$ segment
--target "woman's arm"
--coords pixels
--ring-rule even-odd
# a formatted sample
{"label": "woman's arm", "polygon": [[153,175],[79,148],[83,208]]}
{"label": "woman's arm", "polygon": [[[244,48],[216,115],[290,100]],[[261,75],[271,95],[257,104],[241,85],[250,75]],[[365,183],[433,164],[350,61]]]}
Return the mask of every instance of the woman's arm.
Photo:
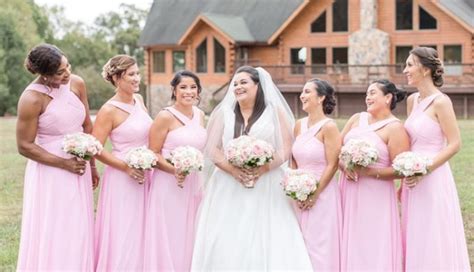
{"label": "woman's arm", "polygon": [[339,155],[341,147],[342,142],[340,133],[336,124],[332,121],[325,124],[321,130],[322,137],[322,141],[324,145],[325,151],[325,156],[327,164],[319,180],[319,184],[314,194],[309,197],[306,201],[300,203],[300,208],[304,209],[308,209],[312,207],[317,200],[319,196],[325,189],[330,182],[333,178],[338,168]]}
{"label": "woman's arm", "polygon": [[[300,134],[301,123],[301,119],[297,120],[295,125],[293,133],[295,138]],[[289,167],[292,169],[297,169],[298,167],[296,161],[293,156],[294,155],[291,155],[289,163]]]}
{"label": "woman's arm", "polygon": [[[84,105],[86,114],[83,125],[83,129],[85,133],[91,134],[93,126],[90,116],[90,111],[88,102],[87,91],[85,83],[83,79],[77,75],[71,74],[71,90],[76,93],[76,94]],[[95,165],[95,158],[91,158],[90,162],[92,179],[94,190],[98,185],[100,178]]]}
{"label": "woman's arm", "polygon": [[461,138],[460,133],[452,103],[448,96],[444,95],[437,98],[433,101],[433,106],[442,131],[445,136],[447,140],[447,144],[433,159],[432,165],[428,167],[430,171],[434,170],[445,163],[455,155],[460,150],[461,146]]}
{"label": "woman's arm", "polygon": [[[396,156],[403,152],[410,151],[410,140],[408,135],[402,123],[400,122],[394,122],[386,126],[387,130],[388,137],[387,146],[389,152],[390,162],[394,160]],[[370,167],[366,168],[362,168],[360,171],[362,175],[373,177],[384,180],[391,180],[399,178],[403,178],[403,176],[399,176],[395,174],[392,166],[382,168],[374,168]]]}
{"label": "woman's arm", "polygon": [[85,161],[79,161],[75,158],[65,159],[50,153],[35,143],[38,126],[39,117],[42,112],[44,99],[40,93],[28,91],[23,93],[18,102],[18,116],[16,128],[17,147],[20,154],[30,159],[46,165],[64,169],[76,174],[81,174],[85,168]]}
{"label": "woman's arm", "polygon": [[[107,139],[114,127],[114,116],[116,111],[114,107],[109,105],[105,105],[99,110],[93,127],[92,134],[99,141],[105,146]],[[119,159],[109,152],[105,150],[103,150],[100,155],[94,156],[99,160],[105,164],[115,168],[119,170],[123,171],[133,178],[141,182],[144,178],[144,171],[131,168],[122,160]]]}

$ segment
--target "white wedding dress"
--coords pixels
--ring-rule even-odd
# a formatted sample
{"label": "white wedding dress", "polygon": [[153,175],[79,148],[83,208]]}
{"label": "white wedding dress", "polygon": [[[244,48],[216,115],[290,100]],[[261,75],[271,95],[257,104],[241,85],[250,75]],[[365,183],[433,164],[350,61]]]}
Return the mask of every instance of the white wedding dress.
{"label": "white wedding dress", "polygon": [[[287,163],[282,161],[273,169],[259,178],[254,188],[250,189],[245,188],[230,175],[216,167],[208,180],[204,198],[200,208],[192,265],[192,271],[242,270],[267,271],[273,270],[286,271],[311,271],[312,267],[294,211],[289,197],[285,195],[280,184],[283,173],[283,166]],[[279,114],[273,105],[267,105],[266,109],[250,129],[249,135],[267,141],[275,147],[287,145],[291,146],[291,138],[289,143],[281,143]],[[222,147],[233,138],[235,117],[231,107],[221,107],[216,115],[222,120]]]}

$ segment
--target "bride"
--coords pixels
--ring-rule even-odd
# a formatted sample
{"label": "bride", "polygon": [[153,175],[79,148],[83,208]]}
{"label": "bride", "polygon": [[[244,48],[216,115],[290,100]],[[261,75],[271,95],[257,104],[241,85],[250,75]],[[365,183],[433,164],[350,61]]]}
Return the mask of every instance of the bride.
{"label": "bride", "polygon": [[[208,141],[205,148],[206,156],[211,159],[216,168],[209,171],[210,176],[207,180],[205,196],[200,208],[192,265],[192,270],[204,271],[225,270],[311,270],[311,263],[292,207],[280,184],[283,173],[283,165],[288,160],[292,141],[293,116],[282,95],[273,82],[268,72],[263,69],[246,66],[239,68],[236,72],[225,97],[212,113],[208,125]],[[226,161],[223,150],[229,141],[242,135],[249,135],[270,143],[275,149],[274,159],[271,163],[251,171],[235,167]],[[247,186],[254,183],[254,187]]]}

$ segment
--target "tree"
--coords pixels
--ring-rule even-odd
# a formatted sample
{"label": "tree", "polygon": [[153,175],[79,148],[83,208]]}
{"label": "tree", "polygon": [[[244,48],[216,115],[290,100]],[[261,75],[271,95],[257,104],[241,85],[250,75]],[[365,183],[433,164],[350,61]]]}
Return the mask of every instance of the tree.
{"label": "tree", "polygon": [[144,59],[143,49],[138,44],[140,33],[146,17],[146,11],[138,8],[134,5],[124,4],[120,4],[120,12],[109,12],[98,17],[95,21],[95,34],[96,38],[102,38],[109,42],[114,49],[120,54],[126,54],[135,57],[140,65],[143,65]]}

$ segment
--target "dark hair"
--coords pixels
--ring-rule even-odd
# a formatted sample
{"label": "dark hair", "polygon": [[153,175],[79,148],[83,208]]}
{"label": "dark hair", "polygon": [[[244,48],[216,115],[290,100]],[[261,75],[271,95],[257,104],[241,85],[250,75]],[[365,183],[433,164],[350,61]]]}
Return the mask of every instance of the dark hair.
{"label": "dark hair", "polygon": [[265,98],[263,90],[260,81],[258,70],[250,66],[243,66],[238,68],[235,74],[238,74],[244,72],[250,75],[250,77],[254,83],[258,85],[257,90],[256,98],[252,113],[249,118],[248,123],[246,127],[244,127],[244,120],[241,112],[239,103],[236,103],[234,110],[235,115],[234,136],[235,139],[241,135],[248,134],[252,126],[258,119],[264,111],[266,106],[265,103]]}
{"label": "dark hair", "polygon": [[388,93],[392,94],[392,97],[390,105],[390,109],[393,110],[396,108],[396,104],[399,102],[404,100],[407,94],[407,92],[403,90],[397,88],[394,83],[386,79],[380,79],[372,82],[372,84],[377,84],[380,89],[384,94],[385,95],[390,94]]}
{"label": "dark hair", "polygon": [[308,79],[307,83],[313,83],[315,86],[316,91],[318,96],[323,96],[325,97],[323,101],[323,110],[324,114],[331,114],[336,106],[336,102],[334,96],[334,89],[327,81],[316,78],[314,78],[309,80]]}
{"label": "dark hair", "polygon": [[183,71],[178,71],[174,76],[170,83],[170,84],[172,87],[172,93],[171,98],[172,100],[176,100],[176,97],[174,91],[178,85],[181,81],[183,77],[188,77],[192,78],[195,82],[197,86],[198,90],[198,97],[202,90],[202,88],[199,77],[197,75],[190,71],[186,70],[181,70]]}
{"label": "dark hair", "polygon": [[105,80],[109,82],[114,86],[116,86],[113,77],[116,74],[120,79],[124,73],[125,73],[127,69],[136,64],[138,62],[133,57],[126,55],[116,55],[108,60],[106,64],[103,67],[102,72],[102,76]]}
{"label": "dark hair", "polygon": [[438,56],[438,52],[434,49],[430,47],[416,47],[410,51],[410,55],[411,54],[418,57],[420,63],[431,71],[431,76],[433,83],[436,87],[441,87],[444,83],[442,75],[443,75],[444,71],[443,65],[440,60]]}
{"label": "dark hair", "polygon": [[62,57],[64,56],[63,52],[57,47],[53,45],[49,44],[41,44],[34,47],[28,54],[24,62],[24,66],[29,72],[33,74],[48,75],[54,75],[58,70],[61,64]]}

